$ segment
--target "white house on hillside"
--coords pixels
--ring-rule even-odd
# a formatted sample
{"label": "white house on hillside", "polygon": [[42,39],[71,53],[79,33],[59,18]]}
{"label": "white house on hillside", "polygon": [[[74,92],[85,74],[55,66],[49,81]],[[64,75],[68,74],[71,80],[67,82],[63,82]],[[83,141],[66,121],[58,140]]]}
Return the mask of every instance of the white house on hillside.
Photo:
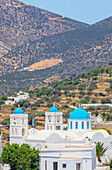
{"label": "white house on hillside", "polygon": [[19,94],[18,92],[16,97],[8,97],[8,101],[7,99],[5,102],[6,105],[11,104],[15,104],[13,103],[17,102],[21,100],[25,100],[29,98],[29,93],[27,93],[20,91]]}

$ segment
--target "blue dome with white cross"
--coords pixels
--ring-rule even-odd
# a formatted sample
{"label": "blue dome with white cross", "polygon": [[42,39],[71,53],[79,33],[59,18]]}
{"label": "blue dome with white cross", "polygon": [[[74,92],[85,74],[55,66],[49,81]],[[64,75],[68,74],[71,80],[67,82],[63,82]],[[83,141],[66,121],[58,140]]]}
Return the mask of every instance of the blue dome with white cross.
{"label": "blue dome with white cross", "polygon": [[21,108],[17,108],[14,112],[14,114],[24,114],[24,112]]}
{"label": "blue dome with white cross", "polygon": [[81,120],[86,119],[91,119],[88,113],[84,110],[80,108],[79,108],[75,110],[71,112],[71,113],[68,119],[72,119],[79,120],[77,119]]}
{"label": "blue dome with white cross", "polygon": [[54,106],[50,108],[49,112],[58,112],[58,109]]}

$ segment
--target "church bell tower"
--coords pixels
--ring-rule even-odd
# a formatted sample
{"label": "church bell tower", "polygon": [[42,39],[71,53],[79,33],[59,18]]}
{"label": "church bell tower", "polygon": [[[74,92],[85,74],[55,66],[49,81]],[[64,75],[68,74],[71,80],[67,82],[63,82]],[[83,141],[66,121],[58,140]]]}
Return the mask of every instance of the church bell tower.
{"label": "church bell tower", "polygon": [[54,106],[48,111],[50,112],[45,112],[45,130],[63,130],[63,113],[62,112],[58,112],[58,109]]}
{"label": "church bell tower", "polygon": [[17,108],[14,112],[14,114],[11,114],[10,117],[10,144],[14,143],[18,143],[20,145],[24,142],[25,138],[28,134],[28,114],[24,114],[24,112],[21,108]]}

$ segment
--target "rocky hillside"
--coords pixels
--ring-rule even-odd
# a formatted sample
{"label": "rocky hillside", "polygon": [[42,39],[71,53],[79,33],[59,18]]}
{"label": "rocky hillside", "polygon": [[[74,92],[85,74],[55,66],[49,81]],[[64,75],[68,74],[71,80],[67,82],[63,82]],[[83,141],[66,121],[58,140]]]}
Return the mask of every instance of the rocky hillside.
{"label": "rocky hillside", "polygon": [[80,28],[86,27],[88,25],[87,24],[82,23],[56,14],[51,13],[45,10],[29,5],[28,5],[17,0],[0,0],[0,40],[5,44],[11,47],[12,48],[14,47],[22,44],[29,41],[33,41],[46,36],[55,34],[65,32],[69,30],[74,30]]}
{"label": "rocky hillside", "polygon": [[[16,77],[20,78],[24,80],[30,76],[30,80],[33,78],[40,76],[40,73],[42,76],[38,80],[42,82],[50,77],[54,76],[58,77],[57,76],[61,79],[69,77],[75,75],[79,74],[82,72],[86,72],[99,66],[106,65],[112,60],[112,31],[111,18],[110,20],[110,26],[108,26],[109,22],[108,21],[108,25],[106,21],[107,20],[100,22],[100,24],[93,25],[86,28],[74,30],[63,33],[61,33],[36,40],[37,41],[31,41],[16,48],[10,51],[5,55],[2,57],[1,62],[0,71],[1,75],[5,74],[8,72],[12,72],[16,70],[18,70],[18,71],[14,73]],[[43,70],[35,71],[31,73],[20,71],[23,69],[35,63],[38,65],[38,62],[43,61],[43,62],[47,59],[60,59],[64,62],[58,63],[55,67],[51,67],[54,65],[52,63],[49,68]],[[12,76],[15,77],[14,75]]]}
{"label": "rocky hillside", "polygon": [[112,17],[106,19],[91,26],[83,23],[66,18],[32,6],[28,5],[16,0],[0,0],[0,21],[1,19],[0,28],[1,29],[0,36],[0,54],[0,88],[4,88],[4,92],[12,90],[18,91],[20,89],[29,89],[31,85],[34,87],[44,85],[42,84],[47,84],[53,80],[59,80],[80,74],[82,72],[87,72],[93,69],[107,65],[112,59]]}

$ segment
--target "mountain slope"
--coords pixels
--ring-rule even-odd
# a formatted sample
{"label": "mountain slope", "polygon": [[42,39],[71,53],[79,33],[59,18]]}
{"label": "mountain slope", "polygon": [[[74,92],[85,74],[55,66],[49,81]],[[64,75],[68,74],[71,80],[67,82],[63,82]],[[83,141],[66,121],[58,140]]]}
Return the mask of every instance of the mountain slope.
{"label": "mountain slope", "polygon": [[[93,69],[104,66],[109,64],[108,63],[112,61],[112,28],[101,26],[94,25],[84,29],[76,30],[47,37],[31,42],[27,43],[16,48],[11,51],[6,55],[5,55],[1,61],[1,73],[6,75],[0,77],[0,81],[1,87],[7,91],[11,90],[13,91],[17,91],[21,89],[28,89],[32,86],[40,86],[48,83],[54,80],[59,80],[80,74],[82,72],[87,72]],[[42,70],[28,71],[26,70],[22,71],[23,68],[25,68],[34,63],[45,62],[46,58],[48,62],[49,59],[55,59],[63,61],[59,63],[50,67]],[[16,70],[12,73],[5,74],[7,72],[13,72],[11,71]]]}
{"label": "mountain slope", "polygon": [[69,30],[74,30],[80,28],[86,27],[88,25],[83,23],[82,23],[56,14],[51,13],[45,10],[29,5],[28,5],[17,0],[0,0],[0,40],[10,47],[14,47],[23,44],[24,42],[33,41],[35,40],[46,36],[55,34],[68,31]]}
{"label": "mountain slope", "polygon": [[[28,89],[32,84],[35,88],[36,84],[41,85],[52,80],[56,79],[60,80],[66,78],[80,74],[82,72],[87,72],[91,70],[101,66],[106,65],[112,60],[112,17],[110,17],[93,25],[89,25],[66,18],[49,12],[32,6],[28,5],[16,0],[0,0],[0,8],[1,6],[0,15],[1,23],[0,27],[2,31],[0,33],[0,44],[1,48],[0,63],[0,80],[1,86],[5,87],[5,82],[7,87],[15,90],[26,87]],[[33,70],[27,71],[29,67],[30,68],[34,67]]]}
{"label": "mountain slope", "polygon": [[1,74],[5,74],[7,72],[11,72],[17,69],[23,68],[28,66],[36,62],[43,61],[46,59],[50,59],[54,58],[61,59],[64,61],[56,67],[59,69],[55,72],[60,72],[60,76],[64,77],[65,79],[68,75],[70,76],[74,74],[78,74],[82,72],[85,68],[85,71],[89,71],[89,68],[93,67],[93,69],[97,67],[99,65],[104,65],[111,61],[112,57],[111,52],[112,54],[112,25],[111,27],[105,26],[94,25],[87,28],[69,31],[65,33],[61,33],[56,35],[45,37],[45,38],[34,41],[29,42],[18,47],[12,50],[6,55],[1,59],[1,65],[0,70]]}

